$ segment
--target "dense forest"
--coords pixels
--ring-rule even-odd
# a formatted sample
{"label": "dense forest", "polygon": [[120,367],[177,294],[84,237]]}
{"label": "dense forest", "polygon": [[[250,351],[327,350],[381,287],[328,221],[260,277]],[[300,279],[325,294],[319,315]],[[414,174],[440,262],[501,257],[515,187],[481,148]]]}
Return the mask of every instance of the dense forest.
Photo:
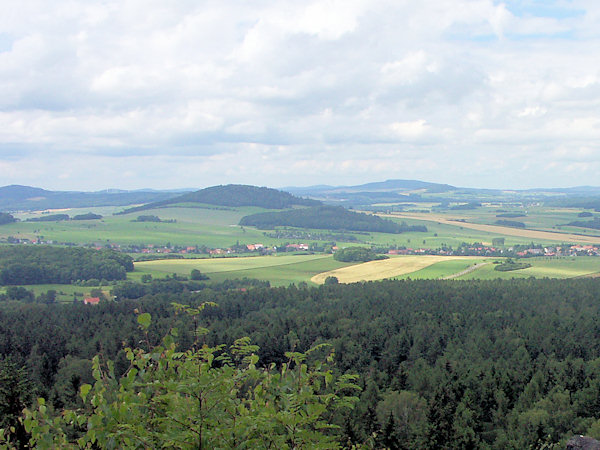
{"label": "dense forest", "polygon": [[314,206],[322,203],[318,201],[301,198],[282,191],[270,188],[245,185],[235,185],[231,184],[215,186],[189,193],[167,200],[127,209],[119,214],[125,214],[147,210],[179,203],[197,203],[231,207],[246,206],[255,206],[270,209],[282,209],[289,208],[295,205],[304,206]]}
{"label": "dense forest", "polygon": [[508,227],[520,228],[524,228],[526,227],[525,223],[517,221],[502,219],[504,220],[499,220],[495,221],[495,224],[498,225]]}
{"label": "dense forest", "polygon": [[369,248],[361,247],[347,247],[349,248],[341,249],[337,250],[334,255],[334,259],[338,261],[347,262],[366,262],[381,259],[387,259],[388,257],[384,255],[379,255],[375,253],[375,251]]}
{"label": "dense forest", "polygon": [[[19,302],[4,302],[0,307],[0,351],[4,373],[31,388],[20,392],[19,403],[28,404],[33,396],[44,396],[52,408],[77,407],[81,401],[76,392],[83,383],[92,382],[92,357],[99,353],[102,360],[113,359],[116,378],[130,368],[130,357],[122,348],[155,345],[176,326],[178,347],[184,351],[198,339],[197,327],[206,327],[208,333],[199,337],[206,346],[231,345],[246,335],[257,347],[258,364],[263,368],[274,362],[275,368],[290,361],[286,351],[304,352],[323,342],[334,346],[335,374],[358,373],[361,397],[353,409],[345,409],[328,419],[340,427],[329,431],[341,445],[363,444],[381,448],[538,448],[564,442],[575,433],[600,437],[600,282],[595,279],[548,280],[527,279],[483,281],[388,281],[314,287],[304,285],[281,288],[260,288],[216,291],[207,287],[196,292],[163,293],[93,306],[24,304]],[[173,302],[194,306],[213,301],[218,306],[196,311],[196,315],[175,314]],[[141,330],[134,311],[149,313],[153,322],[146,331]]]}
{"label": "dense forest", "polygon": [[76,215],[72,217],[72,220],[95,220],[102,219],[102,215],[97,214],[89,212],[84,214]]}
{"label": "dense forest", "polygon": [[11,223],[15,222],[16,220],[12,215],[8,213],[0,212],[0,225]]}
{"label": "dense forest", "polygon": [[68,284],[78,280],[123,280],[126,276],[126,272],[134,270],[132,258],[125,254],[110,250],[102,250],[41,246],[0,246],[0,285],[37,284],[47,284],[51,283]]}
{"label": "dense forest", "polygon": [[70,216],[67,214],[49,214],[45,215],[42,215],[38,217],[35,217],[26,219],[27,222],[53,222],[70,220]]}
{"label": "dense forest", "polygon": [[593,220],[581,221],[574,221],[567,224],[567,225],[572,226],[595,229],[600,229],[600,218],[594,218]]}
{"label": "dense forest", "polygon": [[277,226],[291,226],[301,228],[339,230],[393,233],[399,233],[411,231],[427,232],[427,228],[423,226],[409,226],[404,222],[400,224],[377,216],[351,211],[339,206],[318,206],[309,208],[295,209],[286,211],[259,213],[243,217],[238,224],[245,226],[255,226],[261,229],[272,229]]}

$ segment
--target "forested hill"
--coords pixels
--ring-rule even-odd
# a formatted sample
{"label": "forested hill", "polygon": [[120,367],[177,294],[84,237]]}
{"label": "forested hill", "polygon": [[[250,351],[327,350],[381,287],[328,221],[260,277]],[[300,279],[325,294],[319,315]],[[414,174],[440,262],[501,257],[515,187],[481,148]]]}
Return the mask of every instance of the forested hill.
{"label": "forested hill", "polygon": [[310,208],[297,209],[286,211],[260,213],[243,217],[240,221],[240,225],[253,226],[263,229],[271,229],[277,226],[290,226],[303,228],[358,231],[392,233],[399,233],[411,231],[427,231],[426,226],[410,226],[405,223],[400,224],[377,216],[351,211],[339,206],[328,206],[324,205]]}
{"label": "forested hill", "polygon": [[240,185],[230,184],[210,187],[197,191],[185,194],[168,200],[152,203],[138,207],[127,209],[119,214],[125,214],[147,210],[179,203],[198,203],[229,207],[248,206],[255,206],[270,209],[282,209],[289,208],[293,206],[313,206],[321,203],[314,200],[300,198],[285,192],[270,188],[245,185]]}
{"label": "forested hill", "polygon": [[63,191],[51,191],[39,188],[17,185],[0,187],[0,211],[29,210],[39,210],[55,208],[73,208],[99,206],[121,206],[151,202],[163,200],[178,195],[172,192],[143,191],[109,191],[87,192]]}

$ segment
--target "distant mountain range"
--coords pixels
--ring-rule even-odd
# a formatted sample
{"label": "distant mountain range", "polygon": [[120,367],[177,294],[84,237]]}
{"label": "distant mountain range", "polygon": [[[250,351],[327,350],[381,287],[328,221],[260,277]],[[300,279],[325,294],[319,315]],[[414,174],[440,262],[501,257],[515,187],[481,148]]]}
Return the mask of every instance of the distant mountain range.
{"label": "distant mountain range", "polygon": [[388,180],[384,181],[352,186],[337,186],[321,185],[305,187],[287,187],[282,190],[298,195],[318,199],[327,203],[345,204],[346,206],[367,205],[378,203],[411,202],[438,202],[443,203],[456,201],[460,202],[489,201],[493,199],[502,201],[519,200],[538,200],[559,205],[569,203],[576,198],[580,200],[579,204],[589,204],[598,201],[600,196],[600,187],[586,186],[563,188],[542,188],[519,190],[482,189],[459,187],[446,184],[433,183],[416,180]]}
{"label": "distant mountain range", "polygon": [[0,187],[0,211],[38,210],[102,206],[123,206],[135,204],[141,204],[163,200],[181,195],[180,191],[176,192],[145,190],[130,191],[116,190],[106,190],[97,192],[51,191],[34,187],[15,185],[10,186]]}
{"label": "distant mountain range", "polygon": [[600,207],[600,187],[584,186],[565,188],[543,188],[520,190],[502,190],[467,188],[415,180],[385,180],[387,181],[350,186],[337,186],[321,185],[305,187],[287,187],[279,190],[270,188],[234,184],[209,187],[201,190],[185,189],[162,191],[147,189],[131,191],[112,189],[94,192],[64,191],[51,191],[34,187],[15,185],[0,187],[0,211],[37,210],[102,206],[119,206],[144,205],[126,211],[133,212],[180,203],[199,203],[223,206],[257,206],[270,209],[282,209],[294,206],[315,206],[321,202],[348,206],[360,206],[404,202],[439,202],[508,201],[537,200],[557,206]]}
{"label": "distant mountain range", "polygon": [[358,185],[344,186],[319,185],[304,187],[288,187],[282,188],[282,190],[299,195],[307,195],[349,193],[380,192],[391,192],[406,193],[412,191],[420,191],[430,193],[443,193],[452,191],[461,192],[477,192],[489,194],[505,194],[510,192],[521,193],[556,193],[570,195],[600,195],[600,187],[590,186],[582,186],[563,188],[551,188],[515,189],[493,189],[471,188],[453,186],[448,184],[443,184],[413,180],[394,179],[381,182],[376,182]]}

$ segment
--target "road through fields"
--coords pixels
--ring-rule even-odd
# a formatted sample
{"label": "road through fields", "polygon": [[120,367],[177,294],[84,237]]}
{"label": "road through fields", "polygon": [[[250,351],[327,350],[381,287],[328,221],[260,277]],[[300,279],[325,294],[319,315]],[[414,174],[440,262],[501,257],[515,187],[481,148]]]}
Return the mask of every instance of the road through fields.
{"label": "road through fields", "polygon": [[537,239],[545,239],[550,241],[595,244],[600,243],[600,237],[589,236],[574,234],[544,231],[531,230],[493,225],[479,224],[449,219],[443,216],[432,214],[408,213],[410,214],[400,213],[392,214],[376,214],[379,216],[384,217],[404,219],[410,219],[434,222],[442,224],[488,232],[493,234],[513,236]]}

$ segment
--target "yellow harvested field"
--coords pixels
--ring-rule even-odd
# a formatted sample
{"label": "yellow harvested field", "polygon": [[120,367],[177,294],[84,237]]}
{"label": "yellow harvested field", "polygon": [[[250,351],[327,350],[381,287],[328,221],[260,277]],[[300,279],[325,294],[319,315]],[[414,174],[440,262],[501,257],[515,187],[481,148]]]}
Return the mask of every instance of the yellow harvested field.
{"label": "yellow harvested field", "polygon": [[476,257],[423,255],[410,255],[406,256],[398,256],[383,260],[373,261],[349,266],[318,274],[312,277],[311,281],[317,284],[322,284],[328,276],[332,276],[337,277],[338,281],[342,283],[349,283],[363,281],[371,281],[391,278],[418,271],[433,264],[443,261],[462,259],[467,259],[471,260],[480,258]]}
{"label": "yellow harvested field", "polygon": [[[410,213],[410,214],[397,213],[395,214],[376,214],[383,217],[403,218],[428,221],[465,228],[497,234],[504,235],[538,239],[544,239],[553,241],[583,243],[593,244],[600,243],[600,237],[586,236],[582,235],[554,232],[530,230],[494,225],[478,224],[453,220],[447,218],[439,215],[431,214]],[[456,216],[457,220],[462,217]]]}

